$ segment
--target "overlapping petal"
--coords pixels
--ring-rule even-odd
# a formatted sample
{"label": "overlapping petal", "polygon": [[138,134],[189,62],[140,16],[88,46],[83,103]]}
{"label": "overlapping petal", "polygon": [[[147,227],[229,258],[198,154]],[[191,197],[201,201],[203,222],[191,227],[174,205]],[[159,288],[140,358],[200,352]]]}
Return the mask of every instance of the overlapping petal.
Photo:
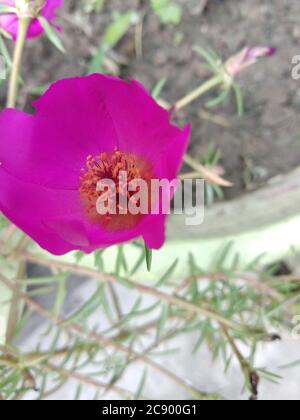
{"label": "overlapping petal", "polygon": [[[12,35],[13,39],[16,40],[18,34],[19,22],[19,18],[16,14],[13,13],[9,14],[0,14],[0,28],[4,29],[7,32]],[[56,14],[58,9],[63,6],[63,0],[46,0],[45,6],[42,8],[41,15],[50,23],[56,18]],[[27,35],[28,39],[36,37],[42,34],[44,31],[41,25],[37,19],[33,19],[29,27]],[[5,4],[9,6],[15,7],[15,0],[1,0],[0,3]]]}

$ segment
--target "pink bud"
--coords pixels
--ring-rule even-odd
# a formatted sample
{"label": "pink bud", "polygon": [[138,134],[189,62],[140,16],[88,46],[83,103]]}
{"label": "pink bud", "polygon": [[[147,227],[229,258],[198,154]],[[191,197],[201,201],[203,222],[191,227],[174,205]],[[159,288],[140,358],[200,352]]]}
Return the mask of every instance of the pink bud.
{"label": "pink bud", "polygon": [[253,48],[247,47],[240,52],[229,59],[225,65],[226,69],[230,76],[234,77],[240,73],[245,69],[250,66],[256,63],[260,58],[273,56],[276,52],[276,49],[271,47],[264,47],[258,46]]}

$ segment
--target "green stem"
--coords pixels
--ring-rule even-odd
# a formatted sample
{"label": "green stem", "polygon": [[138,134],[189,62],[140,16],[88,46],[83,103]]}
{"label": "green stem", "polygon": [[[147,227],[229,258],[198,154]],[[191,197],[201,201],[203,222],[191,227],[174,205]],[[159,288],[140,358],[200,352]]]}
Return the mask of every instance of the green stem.
{"label": "green stem", "polygon": [[[9,309],[7,321],[6,332],[6,344],[11,344],[14,338],[15,331],[22,309],[22,302],[20,298],[20,295],[24,289],[24,285],[19,282],[20,279],[24,279],[26,276],[26,261],[20,259],[17,269],[15,277],[14,287],[9,304]],[[28,237],[22,234],[20,239],[15,249],[16,253],[18,254],[25,250],[28,244]]]}
{"label": "green stem", "polygon": [[221,75],[217,75],[215,76],[214,76],[203,84],[178,101],[175,105],[175,110],[177,111],[187,106],[188,105],[193,102],[205,93],[217,86],[224,83],[224,77]]}
{"label": "green stem", "polygon": [[[7,103],[7,108],[15,108],[16,106],[18,96],[20,72],[21,68],[22,60],[26,37],[31,20],[31,17],[20,17],[19,24],[18,34],[14,52],[11,74],[9,84]],[[5,342],[10,343],[13,339],[13,335],[18,318],[20,309],[19,300],[19,295],[21,288],[16,281],[15,288],[12,294],[9,306],[7,322],[5,330]],[[21,262],[16,274],[16,279],[22,278],[25,272],[26,263]],[[2,335],[2,341],[3,339],[3,333]]]}
{"label": "green stem", "polygon": [[18,322],[21,310],[20,294],[23,290],[22,284],[17,282],[18,280],[24,278],[26,274],[26,264],[23,260],[19,265],[16,275],[15,284],[14,289],[12,293],[9,305],[10,306],[9,311],[7,322],[6,332],[6,336],[5,341],[7,345],[11,344],[14,338],[15,333],[15,329]]}
{"label": "green stem", "polygon": [[17,40],[15,47],[12,68],[9,86],[7,105],[8,108],[14,108],[16,105],[18,95],[19,81],[23,52],[27,33],[31,19],[28,17],[24,17],[19,19],[19,28]]}

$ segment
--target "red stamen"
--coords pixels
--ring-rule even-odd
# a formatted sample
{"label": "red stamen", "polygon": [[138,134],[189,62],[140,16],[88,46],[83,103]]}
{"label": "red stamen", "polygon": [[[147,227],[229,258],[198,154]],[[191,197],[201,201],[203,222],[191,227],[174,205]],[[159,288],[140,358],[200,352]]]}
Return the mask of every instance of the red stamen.
{"label": "red stamen", "polygon": [[[143,180],[147,182],[148,188],[148,197],[150,197],[151,189],[149,188],[150,182],[153,177],[152,171],[150,165],[144,160],[134,155],[121,152],[116,148],[112,154],[104,152],[95,157],[89,155],[86,160],[86,168],[81,169],[80,186],[79,191],[86,206],[87,213],[90,219],[94,222],[103,224],[107,229],[114,230],[118,230],[131,228],[141,221],[142,215],[121,214],[124,209],[124,203],[128,203],[131,198],[140,188],[133,192],[128,192],[128,184],[134,180]],[[116,187],[116,214],[111,214],[113,209],[107,210],[107,214],[103,215],[98,214],[97,209],[97,203],[100,198],[107,206],[114,201],[110,199],[115,192],[108,187],[103,191],[97,191],[98,182],[102,180],[109,180],[113,181]],[[127,173],[127,180],[122,176],[122,172]],[[149,199],[149,205],[151,204]]]}

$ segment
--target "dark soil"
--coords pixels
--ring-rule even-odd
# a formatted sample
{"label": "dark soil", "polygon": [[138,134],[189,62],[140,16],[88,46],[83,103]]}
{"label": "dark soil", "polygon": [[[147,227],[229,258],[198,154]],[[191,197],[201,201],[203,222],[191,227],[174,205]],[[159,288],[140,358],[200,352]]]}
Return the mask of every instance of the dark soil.
{"label": "dark soil", "polygon": [[208,77],[202,62],[193,50],[193,45],[210,46],[225,58],[247,45],[272,45],[279,50],[274,58],[264,60],[244,73],[240,78],[245,97],[246,113],[243,118],[236,117],[234,102],[210,112],[223,117],[226,127],[211,121],[201,114],[205,101],[199,101],[181,113],[180,122],[193,121],[193,134],[190,151],[193,156],[203,156],[211,142],[222,151],[222,164],[226,170],[226,175],[236,186],[227,192],[227,197],[234,197],[246,189],[258,186],[272,176],[287,172],[300,164],[300,83],[291,78],[292,57],[300,53],[300,4],[299,0],[208,0],[204,11],[199,0],[182,0],[184,15],[180,25],[163,25],[149,8],[149,1],[127,0],[109,0],[101,14],[83,15],[79,0],[66,0],[66,6],[61,18],[62,37],[68,53],[64,56],[56,51],[45,38],[31,41],[26,53],[24,77],[27,86],[23,89],[23,101],[28,102],[28,92],[32,87],[44,84],[59,78],[84,74],[92,54],[100,43],[104,28],[111,20],[111,10],[139,9],[145,13],[143,28],[143,58],[137,58],[134,39],[134,28],[116,48],[117,60],[125,63],[121,67],[121,76],[130,75],[144,83],[150,89],[163,77],[169,79],[162,95],[170,102],[174,102]]}

